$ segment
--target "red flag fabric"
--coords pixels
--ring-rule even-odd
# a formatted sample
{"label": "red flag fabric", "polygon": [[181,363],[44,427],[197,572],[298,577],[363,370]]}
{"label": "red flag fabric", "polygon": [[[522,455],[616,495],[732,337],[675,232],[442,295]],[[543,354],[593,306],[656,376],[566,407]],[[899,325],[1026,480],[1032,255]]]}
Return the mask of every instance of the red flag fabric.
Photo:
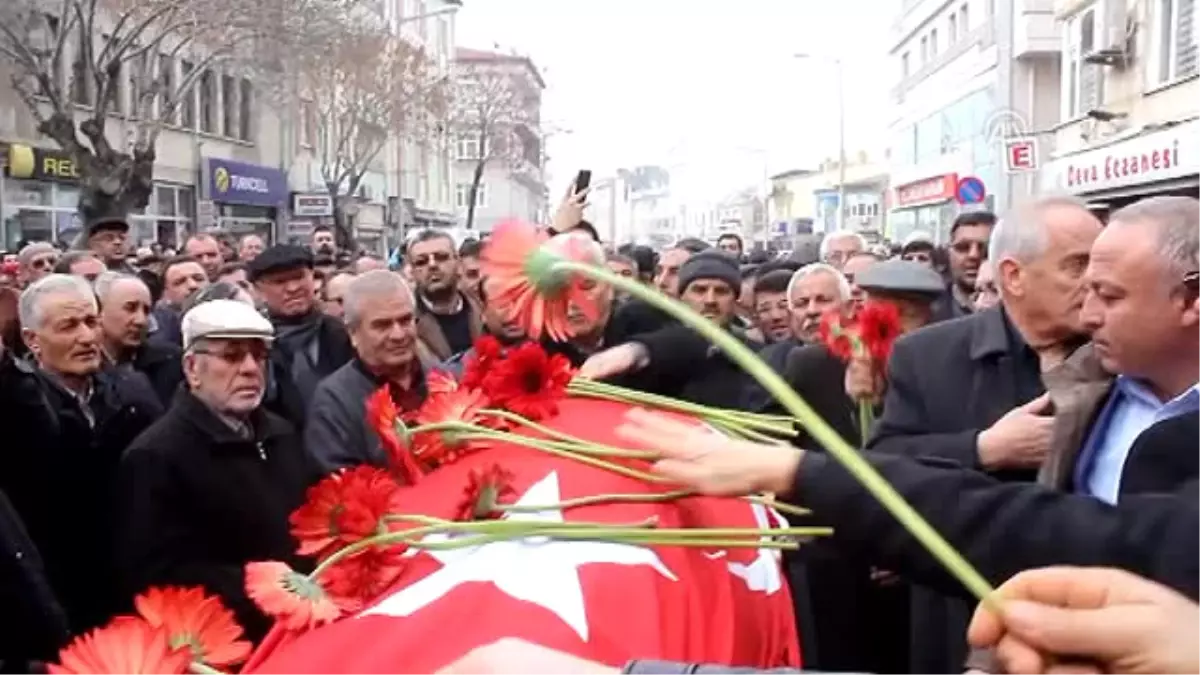
{"label": "red flag fabric", "polygon": [[[617,667],[631,659],[657,659],[761,667],[800,667],[800,656],[791,598],[776,551],[749,548],[707,549],[529,538],[445,551],[411,551],[407,567],[388,593],[361,613],[299,635],[275,627],[244,669],[254,673],[361,673],[434,672],[475,648],[505,637],[516,637]],[[450,518],[463,499],[470,471],[498,465],[513,474],[514,501],[525,506],[543,506],[590,495],[664,492],[671,489],[515,445],[495,444],[436,471],[404,493],[405,512]],[[778,514],[742,500],[693,497],[666,503],[615,503],[505,515],[505,519],[630,524],[657,517],[659,527],[776,527],[785,523]],[[621,448],[613,433],[628,405],[571,397],[561,402],[559,415],[541,423],[560,432]]]}

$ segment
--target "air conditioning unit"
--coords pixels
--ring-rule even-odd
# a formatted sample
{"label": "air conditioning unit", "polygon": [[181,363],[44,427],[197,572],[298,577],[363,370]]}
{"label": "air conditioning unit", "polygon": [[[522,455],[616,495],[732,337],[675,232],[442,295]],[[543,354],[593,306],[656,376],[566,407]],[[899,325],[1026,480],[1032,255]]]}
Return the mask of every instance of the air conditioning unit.
{"label": "air conditioning unit", "polygon": [[1120,69],[1128,68],[1133,63],[1138,21],[1136,17],[1126,14],[1123,2],[1113,5],[1111,12],[1111,20],[1106,22],[1107,28],[1104,32],[1104,37],[1100,47],[1085,55],[1083,59],[1086,63]]}

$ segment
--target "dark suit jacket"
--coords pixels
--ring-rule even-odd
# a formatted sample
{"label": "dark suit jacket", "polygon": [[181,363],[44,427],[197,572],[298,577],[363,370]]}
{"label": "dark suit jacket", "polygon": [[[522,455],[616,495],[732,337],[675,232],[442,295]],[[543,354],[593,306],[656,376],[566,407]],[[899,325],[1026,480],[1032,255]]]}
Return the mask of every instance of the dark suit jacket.
{"label": "dark suit jacket", "polygon": [[[1123,495],[1116,507],[1080,494],[1069,494],[1036,484],[998,481],[978,471],[931,465],[923,461],[866,451],[865,456],[908,502],[993,584],[999,584],[1020,571],[1049,565],[1115,566],[1159,582],[1195,599],[1200,595],[1200,491],[1195,478],[1180,481],[1167,491]],[[844,548],[946,593],[968,598],[967,592],[833,458],[819,453],[806,453],[798,472],[793,496],[835,529],[833,540]],[[1136,440],[1133,453],[1196,454],[1197,416],[1187,415],[1157,423]],[[961,672],[962,663],[950,670],[918,672]]]}
{"label": "dark suit jacket", "polygon": [[[976,448],[976,436],[1013,408],[1037,397],[1043,392],[1038,359],[1008,320],[1002,308],[998,308],[925,327],[898,339],[889,362],[888,386],[883,409],[868,447],[881,453],[899,455],[949,467],[980,470]],[[921,588],[913,589],[913,630],[910,648],[912,672],[960,672],[967,654],[965,631],[974,606]],[[994,475],[998,479],[1031,481],[1037,476],[1035,471],[1000,471]]]}
{"label": "dark suit jacket", "polygon": [[[845,394],[845,379],[846,365],[822,345],[806,345],[790,351],[782,374],[791,387],[844,439],[853,446],[857,447],[861,445],[859,428],[856,419],[857,412],[855,403]],[[800,429],[795,444],[803,448],[818,449],[805,429]]]}

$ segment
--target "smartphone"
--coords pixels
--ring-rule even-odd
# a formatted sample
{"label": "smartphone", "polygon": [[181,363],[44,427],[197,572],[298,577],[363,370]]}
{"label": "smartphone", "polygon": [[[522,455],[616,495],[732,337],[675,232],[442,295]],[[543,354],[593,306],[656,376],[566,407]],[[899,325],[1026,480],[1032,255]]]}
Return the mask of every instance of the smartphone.
{"label": "smartphone", "polygon": [[578,194],[589,188],[592,175],[592,171],[584,169],[579,171],[576,177],[574,185],[574,194]]}

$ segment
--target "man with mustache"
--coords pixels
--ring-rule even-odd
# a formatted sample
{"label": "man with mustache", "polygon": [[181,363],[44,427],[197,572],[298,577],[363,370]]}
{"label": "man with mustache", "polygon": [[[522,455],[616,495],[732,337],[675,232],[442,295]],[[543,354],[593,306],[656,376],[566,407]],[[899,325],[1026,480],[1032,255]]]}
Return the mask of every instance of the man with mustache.
{"label": "man with mustache", "polygon": [[107,620],[129,600],[118,592],[114,545],[117,536],[114,497],[116,471],[122,451],[163,412],[161,404],[142,374],[104,365],[97,302],[90,283],[79,277],[53,273],[31,284],[19,297],[18,311],[22,337],[32,358],[16,361],[7,345],[0,347],[0,428],[5,429],[3,468],[0,472],[0,490],[9,497],[40,554],[49,584],[65,612],[72,634],[79,634]]}
{"label": "man with mustache", "polygon": [[416,287],[416,322],[419,336],[439,360],[444,360],[471,347],[473,342],[482,333],[481,310],[472,294],[464,293],[460,288],[461,265],[454,242],[450,236],[444,232],[430,229],[417,233],[408,246],[406,262],[411,268]]}
{"label": "man with mustache", "polygon": [[314,257],[308,249],[293,245],[275,245],[265,250],[247,266],[248,275],[267,311],[276,333],[272,349],[280,351],[282,359],[290,365],[291,376],[307,410],[318,383],[353,358],[353,349],[341,323],[320,311],[315,297]]}
{"label": "man with mustache", "polygon": [[988,241],[997,222],[996,215],[985,210],[960,214],[951,226],[948,251],[951,280],[947,294],[935,309],[935,321],[961,317],[972,313],[975,287],[981,265],[988,260]]}
{"label": "man with mustache", "polygon": [[152,305],[149,290],[141,279],[133,275],[110,271],[102,274],[93,285],[100,308],[100,324],[103,354],[109,363],[143,373],[153,387],[164,407],[169,405],[183,378],[180,359],[180,350],[174,345],[159,341],[151,342],[147,340]]}

